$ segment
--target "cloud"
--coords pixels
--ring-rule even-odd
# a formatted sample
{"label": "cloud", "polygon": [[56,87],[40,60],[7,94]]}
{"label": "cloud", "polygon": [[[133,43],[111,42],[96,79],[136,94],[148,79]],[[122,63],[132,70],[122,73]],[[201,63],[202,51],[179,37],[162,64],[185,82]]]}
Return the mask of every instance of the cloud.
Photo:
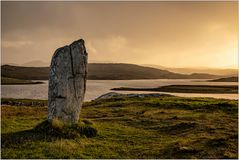
{"label": "cloud", "polygon": [[119,51],[125,48],[127,44],[127,39],[125,37],[121,36],[112,36],[106,39],[106,44],[108,48],[108,50],[112,53],[118,52]]}
{"label": "cloud", "polygon": [[86,43],[86,47],[88,51],[89,52],[94,54],[98,52],[97,51],[95,47],[93,45],[91,41],[89,41]]}
{"label": "cloud", "polygon": [[99,38],[93,38],[90,40],[88,40],[87,45],[92,52],[93,50],[93,53],[100,52],[106,52],[112,54],[116,53],[121,50],[126,48],[128,44],[128,42],[127,38],[119,35],[113,35],[115,36],[110,35],[112,36],[106,36]]}
{"label": "cloud", "polygon": [[2,41],[2,47],[7,48],[21,48],[21,47],[29,45],[29,46],[33,44],[33,42],[28,40],[26,41],[8,41],[4,40],[6,41]]}
{"label": "cloud", "polygon": [[[109,61],[142,64],[153,64],[177,67],[178,66],[183,67],[196,65],[205,66],[230,65],[235,62],[229,60],[237,58],[237,50],[229,48],[237,48],[238,34],[237,21],[237,2],[30,2],[2,2],[2,61],[6,63],[17,63],[21,64],[34,59],[38,59],[44,61],[50,61],[52,55],[56,49],[80,38],[84,39],[86,43],[86,47],[89,54],[89,60],[100,61],[104,62]],[[225,61],[220,61],[224,59],[228,59]],[[215,61],[214,57],[218,57]]]}

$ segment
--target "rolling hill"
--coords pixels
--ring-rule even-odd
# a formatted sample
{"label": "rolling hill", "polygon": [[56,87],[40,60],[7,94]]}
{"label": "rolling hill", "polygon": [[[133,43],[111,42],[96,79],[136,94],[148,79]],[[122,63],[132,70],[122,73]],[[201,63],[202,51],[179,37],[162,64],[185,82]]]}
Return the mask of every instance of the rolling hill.
{"label": "rolling hill", "polygon": [[49,63],[38,60],[32,60],[34,61],[27,62],[21,65],[21,66],[30,67],[40,67],[49,66]]}
{"label": "rolling hill", "polygon": [[[90,63],[88,66],[88,79],[91,80],[122,80],[145,79],[205,79],[222,78],[219,76],[208,74],[199,73],[187,74],[183,74],[175,73],[165,70],[158,69],[150,67],[146,67],[132,64],[116,63]],[[49,68],[50,67],[26,67],[20,66],[3,65],[1,68],[2,77],[15,78],[19,79],[32,80],[48,80]]]}
{"label": "rolling hill", "polygon": [[208,81],[212,82],[238,82],[238,77],[225,77],[227,78],[222,78],[211,80]]}
{"label": "rolling hill", "polygon": [[237,76],[238,72],[238,70],[237,69],[229,68],[214,68],[204,67],[184,68],[177,68],[161,66],[157,65],[143,64],[142,66],[152,67],[155,68],[159,69],[168,70],[168,71],[182,74],[186,74],[199,73],[204,73],[216,75],[229,76]]}

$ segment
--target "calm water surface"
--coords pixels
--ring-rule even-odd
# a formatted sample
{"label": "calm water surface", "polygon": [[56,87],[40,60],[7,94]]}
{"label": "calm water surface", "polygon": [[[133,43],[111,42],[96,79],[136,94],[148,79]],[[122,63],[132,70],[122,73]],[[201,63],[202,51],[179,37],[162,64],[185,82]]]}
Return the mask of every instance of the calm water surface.
{"label": "calm water surface", "polygon": [[[120,87],[131,87],[146,88],[150,87],[150,88],[168,85],[182,84],[189,85],[238,85],[238,82],[203,82],[206,80],[184,79],[178,79],[174,80],[170,79],[156,79],[152,80],[87,80],[87,88],[85,97],[85,101],[89,101],[94,99],[105,93],[111,92],[110,89]],[[41,99],[48,99],[48,81],[44,81],[44,84],[30,85],[1,85],[1,96],[4,98],[18,98]],[[179,96],[190,97],[210,97],[219,98],[234,99],[238,99],[238,94],[203,94],[181,93],[170,93],[170,94]],[[164,93],[162,92],[156,92],[136,91],[114,91],[112,92],[124,93]]]}

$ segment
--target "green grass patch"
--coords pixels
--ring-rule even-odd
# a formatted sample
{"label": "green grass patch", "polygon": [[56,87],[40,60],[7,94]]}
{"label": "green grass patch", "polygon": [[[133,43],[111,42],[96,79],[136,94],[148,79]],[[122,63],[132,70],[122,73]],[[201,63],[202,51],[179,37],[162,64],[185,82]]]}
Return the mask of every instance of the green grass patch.
{"label": "green grass patch", "polygon": [[113,158],[134,158],[138,159],[145,158],[220,158],[228,159],[233,158],[238,158],[238,102],[233,100],[206,98],[158,97],[160,98],[141,98],[133,97],[131,98],[117,98],[105,99],[84,103],[80,117],[82,120],[77,125],[67,125],[57,121],[53,125],[46,121],[47,111],[47,107],[27,106],[2,106],[1,110],[2,112],[2,148],[1,152],[2,158],[92,158],[100,158],[104,159]]}

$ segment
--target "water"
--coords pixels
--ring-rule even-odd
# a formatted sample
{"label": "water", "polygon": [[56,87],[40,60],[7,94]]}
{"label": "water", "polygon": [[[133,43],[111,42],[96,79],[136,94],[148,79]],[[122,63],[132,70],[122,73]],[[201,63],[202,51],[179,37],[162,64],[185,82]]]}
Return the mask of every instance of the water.
{"label": "water", "polygon": [[[126,87],[151,88],[168,85],[173,85],[177,84],[186,85],[224,85],[222,86],[229,85],[238,85],[238,82],[204,82],[207,80],[183,79],[156,79],[152,80],[87,80],[87,88],[85,97],[85,101],[89,101],[94,99],[105,93],[111,92],[110,90],[111,88]],[[1,85],[1,96],[4,98],[18,98],[41,99],[48,99],[48,81],[44,81],[44,84],[30,85]],[[170,94],[179,96],[188,97],[210,97],[219,98],[234,99],[238,99],[238,94],[203,94],[181,93],[170,93]],[[114,91],[112,92],[124,93],[164,93],[162,92],[157,92],[137,91]]]}

